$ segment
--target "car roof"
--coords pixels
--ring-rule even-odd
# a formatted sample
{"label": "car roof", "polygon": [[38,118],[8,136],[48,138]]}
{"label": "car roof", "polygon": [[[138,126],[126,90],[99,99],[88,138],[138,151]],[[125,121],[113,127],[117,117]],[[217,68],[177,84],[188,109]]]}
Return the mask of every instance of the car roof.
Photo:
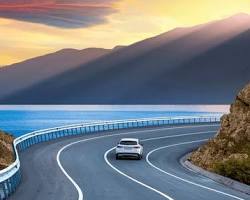
{"label": "car roof", "polygon": [[134,141],[138,142],[140,140],[136,138],[123,138],[119,141]]}

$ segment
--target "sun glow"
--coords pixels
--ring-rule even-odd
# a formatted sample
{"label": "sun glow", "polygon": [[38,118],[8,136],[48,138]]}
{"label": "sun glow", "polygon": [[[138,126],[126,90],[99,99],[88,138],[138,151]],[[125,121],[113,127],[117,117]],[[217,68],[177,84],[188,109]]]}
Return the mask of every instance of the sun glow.
{"label": "sun glow", "polygon": [[[197,24],[219,19],[241,12],[250,13],[250,0],[223,0],[219,1],[215,0],[206,0],[202,1],[196,0],[154,0],[156,1],[146,0],[142,1],[138,0],[121,0],[113,2],[108,0],[106,4],[114,9],[112,12],[105,14],[103,23],[92,24],[86,27],[70,28],[50,26],[44,24],[26,21],[12,18],[0,17],[0,42],[1,46],[0,53],[0,65],[5,65],[24,60],[28,58],[55,51],[64,48],[74,48],[81,49],[89,47],[96,47],[111,48],[117,45],[128,45],[132,43],[164,32],[176,27],[185,26],[191,26]],[[101,5],[104,6],[106,1]]]}

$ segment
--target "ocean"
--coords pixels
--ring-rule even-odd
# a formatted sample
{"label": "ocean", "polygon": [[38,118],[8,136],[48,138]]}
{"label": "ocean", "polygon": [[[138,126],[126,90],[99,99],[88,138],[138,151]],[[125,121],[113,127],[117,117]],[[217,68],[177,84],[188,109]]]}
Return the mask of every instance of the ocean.
{"label": "ocean", "polygon": [[228,112],[228,106],[211,107],[199,106],[129,106],[0,106],[0,129],[16,136],[18,136],[37,130],[59,126],[88,122],[97,121],[128,119],[140,118],[163,117],[192,116],[216,115]]}

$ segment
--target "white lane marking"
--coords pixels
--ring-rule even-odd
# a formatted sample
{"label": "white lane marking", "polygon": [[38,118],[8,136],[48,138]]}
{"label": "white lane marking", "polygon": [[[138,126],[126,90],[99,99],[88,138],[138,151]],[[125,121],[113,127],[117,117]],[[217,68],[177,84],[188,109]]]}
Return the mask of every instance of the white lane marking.
{"label": "white lane marking", "polygon": [[81,189],[77,183],[73,180],[74,179],[70,177],[63,167],[60,161],[60,157],[61,153],[64,149],[68,147],[68,145],[64,146],[62,149],[61,148],[57,154],[57,161],[58,165],[64,174],[70,181],[74,186],[76,189],[78,193],[78,200],[83,200],[83,193]]}
{"label": "white lane marking", "polygon": [[208,187],[194,182],[188,180],[175,175],[165,171],[162,169],[156,166],[150,162],[149,157],[152,153],[156,152],[156,151],[171,147],[176,146],[188,144],[200,142],[207,141],[205,140],[195,140],[197,141],[193,141],[180,143],[164,146],[157,148],[149,152],[146,157],[146,162],[152,167],[161,172],[177,179],[182,181],[199,187],[202,188],[218,193],[219,193],[223,195],[236,199],[241,200],[245,200],[241,198],[224,192]]}
{"label": "white lane marking", "polygon": [[107,156],[111,151],[115,149],[115,147],[112,148],[105,152],[104,157],[105,161],[110,167],[121,175],[124,176],[129,179],[148,189],[153,191],[154,192],[155,192],[160,195],[169,200],[174,200],[174,199],[160,191],[148,185],[143,183],[143,182],[138,181],[137,179],[133,178],[130,176],[129,176],[112,165],[107,158]]}
{"label": "white lane marking", "polygon": [[197,135],[201,134],[210,133],[214,133],[217,131],[204,131],[200,132],[194,132],[196,133],[192,132],[183,134],[172,135],[157,137],[156,137],[145,139],[140,140],[144,142],[147,141],[158,140],[160,139],[171,138],[185,136]]}
{"label": "white lane marking", "polygon": [[[216,127],[220,125],[194,125],[192,126],[182,126],[176,127],[160,128],[148,130],[143,130],[133,131],[121,133],[105,135],[93,137],[77,141],[70,143],[64,146],[58,151],[57,156],[57,162],[59,167],[63,173],[70,181],[74,186],[76,189],[78,193],[78,200],[83,200],[83,193],[80,187],[66,171],[63,167],[61,163],[60,158],[61,153],[67,149],[68,148],[78,143],[94,140],[111,137],[115,136],[131,134],[138,133],[151,133],[159,131],[168,130],[178,129],[202,127]],[[167,137],[166,135],[165,137]]]}
{"label": "white lane marking", "polygon": [[[113,169],[120,174],[137,183],[153,191],[170,200],[171,199],[172,199],[171,197],[156,189],[135,179],[130,176],[129,176],[112,165],[107,158],[107,156],[110,152],[116,148],[117,147],[112,147],[112,148],[105,152],[104,157],[105,162]],[[168,138],[178,137],[192,135],[202,134],[216,132],[214,131],[208,131],[204,132],[201,132],[181,134],[166,136],[155,137],[151,138],[143,139],[140,141],[147,141],[163,139]]]}

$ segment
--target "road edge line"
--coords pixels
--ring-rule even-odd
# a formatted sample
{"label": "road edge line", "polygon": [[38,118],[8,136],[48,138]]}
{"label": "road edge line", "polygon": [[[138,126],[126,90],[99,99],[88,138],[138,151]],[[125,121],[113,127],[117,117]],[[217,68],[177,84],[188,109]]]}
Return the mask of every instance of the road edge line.
{"label": "road edge line", "polygon": [[149,157],[151,154],[159,150],[171,147],[176,146],[182,145],[195,143],[207,141],[207,139],[203,139],[205,140],[197,140],[186,142],[178,143],[170,145],[159,147],[150,151],[147,155],[146,157],[146,161],[150,166],[163,173],[170,176],[187,183],[194,185],[198,187],[212,191],[229,197],[240,200],[245,200],[245,199],[229,194],[225,192],[220,191],[206,186],[196,183],[180,177],[176,175],[170,173],[156,166],[151,162],[150,163]]}

